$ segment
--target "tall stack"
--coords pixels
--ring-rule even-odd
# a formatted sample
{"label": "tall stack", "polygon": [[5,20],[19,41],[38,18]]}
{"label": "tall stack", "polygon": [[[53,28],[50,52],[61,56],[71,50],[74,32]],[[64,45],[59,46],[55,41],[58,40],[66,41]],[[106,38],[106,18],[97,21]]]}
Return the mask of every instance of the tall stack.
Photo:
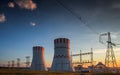
{"label": "tall stack", "polygon": [[72,62],[71,64],[70,58],[71,60],[70,53],[70,40],[66,38],[58,38],[54,40],[54,56],[52,64],[51,71],[73,71]]}
{"label": "tall stack", "polygon": [[30,69],[33,70],[37,70],[46,71],[47,69],[45,65],[44,52],[44,48],[40,46],[34,46],[33,49],[33,57],[31,67]]}

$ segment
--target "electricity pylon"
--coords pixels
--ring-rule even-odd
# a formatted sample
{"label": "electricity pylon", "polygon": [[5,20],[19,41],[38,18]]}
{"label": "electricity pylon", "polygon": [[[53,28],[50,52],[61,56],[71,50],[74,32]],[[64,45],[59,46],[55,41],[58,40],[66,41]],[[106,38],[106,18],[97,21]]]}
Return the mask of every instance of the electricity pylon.
{"label": "electricity pylon", "polygon": [[30,61],[30,56],[26,56],[26,67],[29,67]]}
{"label": "electricity pylon", "polygon": [[102,36],[108,36],[107,47],[107,49],[105,59],[105,63],[106,67],[110,67],[114,68],[117,67],[116,59],[115,56],[113,48],[113,46],[115,46],[117,45],[111,42],[111,36],[109,31],[108,33],[100,34],[100,35],[99,39],[100,43],[104,44],[101,39]]}
{"label": "electricity pylon", "polygon": [[17,67],[20,67],[20,58],[17,58]]}

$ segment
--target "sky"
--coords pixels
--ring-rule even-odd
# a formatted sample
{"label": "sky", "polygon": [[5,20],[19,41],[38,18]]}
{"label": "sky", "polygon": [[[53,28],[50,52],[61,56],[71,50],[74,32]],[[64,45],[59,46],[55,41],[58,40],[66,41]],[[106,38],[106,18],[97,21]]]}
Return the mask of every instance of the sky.
{"label": "sky", "polygon": [[[4,1],[0,1],[0,61],[1,65],[8,62],[8,61],[17,60],[17,58],[20,58],[22,63],[24,64],[26,56],[30,56],[30,62],[32,59],[32,47],[35,46],[43,46],[45,49],[45,58],[47,66],[51,66],[54,54],[54,39],[62,37],[63,38],[69,38],[70,40],[70,51],[74,54],[79,53],[81,49],[83,53],[84,52],[89,52],[93,47],[94,59],[96,65],[99,62],[104,62],[107,45],[102,45],[104,44],[99,43],[99,35],[103,33],[111,32],[112,42],[116,43],[114,44],[120,44],[120,14],[120,1],[118,0],[2,0]],[[118,45],[114,48],[114,50],[115,54],[118,65],[120,64],[120,46]],[[101,39],[105,44],[107,40],[107,36],[106,36]]]}

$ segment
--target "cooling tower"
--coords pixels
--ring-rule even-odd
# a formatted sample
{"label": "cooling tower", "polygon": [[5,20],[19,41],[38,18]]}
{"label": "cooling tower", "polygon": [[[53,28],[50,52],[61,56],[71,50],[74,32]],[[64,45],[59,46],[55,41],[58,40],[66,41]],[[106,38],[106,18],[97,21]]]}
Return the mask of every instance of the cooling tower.
{"label": "cooling tower", "polygon": [[33,49],[33,57],[31,67],[30,69],[33,70],[37,70],[46,71],[47,70],[45,65],[44,54],[44,48],[40,46],[34,46]]}
{"label": "cooling tower", "polygon": [[52,64],[51,69],[51,71],[73,71],[72,62],[71,64],[70,58],[71,60],[70,53],[70,40],[66,38],[58,38],[54,40],[54,55]]}

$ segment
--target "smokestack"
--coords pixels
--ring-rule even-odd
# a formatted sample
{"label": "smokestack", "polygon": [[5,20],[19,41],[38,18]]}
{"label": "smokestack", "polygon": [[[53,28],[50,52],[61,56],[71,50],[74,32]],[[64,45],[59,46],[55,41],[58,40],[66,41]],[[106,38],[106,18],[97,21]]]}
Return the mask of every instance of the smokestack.
{"label": "smokestack", "polygon": [[70,40],[66,38],[58,38],[54,40],[54,56],[52,64],[51,71],[74,71],[73,66],[72,68],[72,64],[70,60],[71,59],[70,54]]}
{"label": "smokestack", "polygon": [[47,69],[45,65],[44,54],[44,48],[40,46],[34,46],[33,49],[33,57],[31,67],[30,69],[33,70],[37,70],[46,71]]}

